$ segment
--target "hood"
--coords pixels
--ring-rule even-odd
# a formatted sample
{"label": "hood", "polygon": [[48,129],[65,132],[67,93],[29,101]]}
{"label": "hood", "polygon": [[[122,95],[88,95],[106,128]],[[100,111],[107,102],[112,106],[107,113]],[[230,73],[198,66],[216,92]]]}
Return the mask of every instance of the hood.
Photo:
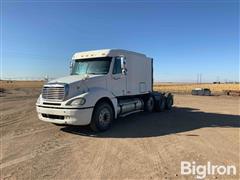
{"label": "hood", "polygon": [[85,74],[87,75],[73,75],[60,78],[53,80],[48,82],[48,84],[67,84],[69,85],[68,94],[66,98],[68,99],[78,95],[87,91],[93,87],[97,87],[106,88],[107,86],[106,75],[89,75]]}
{"label": "hood", "polygon": [[69,84],[77,82],[83,80],[91,79],[95,77],[104,76],[102,75],[70,75],[72,76],[67,76],[59,78],[53,80],[48,82],[48,83],[52,84],[53,83],[62,83]]}

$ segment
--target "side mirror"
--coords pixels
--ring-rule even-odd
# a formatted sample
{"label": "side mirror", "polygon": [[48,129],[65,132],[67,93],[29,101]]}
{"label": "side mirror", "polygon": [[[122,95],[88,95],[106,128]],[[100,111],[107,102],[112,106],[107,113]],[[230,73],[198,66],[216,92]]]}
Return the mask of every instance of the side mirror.
{"label": "side mirror", "polygon": [[124,56],[122,56],[120,57],[121,63],[122,74],[126,75],[127,71],[126,64],[126,60]]}

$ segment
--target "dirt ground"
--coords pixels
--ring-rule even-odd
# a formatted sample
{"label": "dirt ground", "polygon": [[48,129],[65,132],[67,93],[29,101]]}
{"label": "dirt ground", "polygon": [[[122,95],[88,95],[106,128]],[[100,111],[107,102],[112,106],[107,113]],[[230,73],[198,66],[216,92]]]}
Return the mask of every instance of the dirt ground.
{"label": "dirt ground", "polygon": [[237,176],[227,176],[223,177],[219,175],[209,176],[205,179],[239,179],[239,151],[240,145],[239,138],[240,122],[239,113],[240,97],[234,97],[219,96],[209,97],[203,97],[187,95],[175,95],[175,107],[170,111],[159,113],[140,113],[116,120],[109,131],[102,133],[93,133],[86,127],[57,126],[47,123],[39,121],[35,109],[35,103],[40,90],[38,89],[20,89],[16,90],[12,90],[0,97],[1,123],[0,121],[1,135],[0,179],[72,179],[195,179],[192,175],[182,176],[180,173],[180,161],[194,161],[198,164],[206,165],[208,161],[216,165],[235,165],[237,168]]}

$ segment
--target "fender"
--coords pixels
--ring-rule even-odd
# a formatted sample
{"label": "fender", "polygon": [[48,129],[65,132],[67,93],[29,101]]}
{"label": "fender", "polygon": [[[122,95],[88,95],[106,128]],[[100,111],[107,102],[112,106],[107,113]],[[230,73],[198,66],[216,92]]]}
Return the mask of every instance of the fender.
{"label": "fender", "polygon": [[88,89],[88,92],[81,94],[72,98],[67,101],[66,102],[66,103],[74,99],[80,98],[84,98],[86,99],[86,103],[80,107],[83,107],[81,108],[88,107],[95,107],[96,103],[102,98],[107,98],[111,101],[114,108],[115,116],[116,119],[117,117],[117,107],[118,103],[117,102],[117,98],[109,91],[103,88],[99,87],[93,87]]}

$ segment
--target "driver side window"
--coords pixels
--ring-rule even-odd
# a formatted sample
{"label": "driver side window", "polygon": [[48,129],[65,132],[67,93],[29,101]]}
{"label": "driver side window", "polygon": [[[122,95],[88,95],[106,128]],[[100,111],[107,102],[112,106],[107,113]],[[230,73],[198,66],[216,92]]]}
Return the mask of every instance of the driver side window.
{"label": "driver side window", "polygon": [[121,74],[122,73],[121,64],[121,59],[116,57],[114,63],[113,70],[112,74]]}

